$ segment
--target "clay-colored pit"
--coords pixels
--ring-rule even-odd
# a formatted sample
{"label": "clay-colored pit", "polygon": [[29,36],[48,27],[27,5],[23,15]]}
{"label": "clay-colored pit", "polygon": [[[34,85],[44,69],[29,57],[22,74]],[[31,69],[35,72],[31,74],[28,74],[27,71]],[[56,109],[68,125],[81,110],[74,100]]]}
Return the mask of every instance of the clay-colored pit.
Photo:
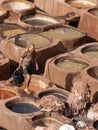
{"label": "clay-colored pit", "polygon": [[70,40],[75,38],[79,38],[85,35],[84,34],[84,33],[81,32],[77,30],[70,27],[64,27],[62,28],[61,26],[60,28],[52,29],[49,30],[42,33],[43,35],[50,38],[51,39],[63,39]]}
{"label": "clay-colored pit", "polygon": [[42,98],[44,96],[53,95],[59,98],[64,102],[66,102],[67,98],[68,98],[68,94],[65,90],[51,89],[49,90],[43,91],[39,93],[39,97]]}
{"label": "clay-colored pit", "polygon": [[6,105],[7,108],[16,113],[25,114],[31,113],[39,111],[39,110],[37,106],[36,107],[34,103],[28,100],[24,101],[26,100],[20,100],[22,99],[18,100],[14,101],[15,100],[7,102]]}
{"label": "clay-colored pit", "polygon": [[22,19],[25,23],[35,26],[40,26],[45,25],[58,23],[59,22],[55,19],[51,17],[43,15],[39,15],[38,14],[34,15],[30,15],[23,18]]}
{"label": "clay-colored pit", "polygon": [[98,58],[98,46],[89,46],[87,47],[86,47],[81,50],[83,54],[96,58]]}
{"label": "clay-colored pit", "polygon": [[11,98],[15,96],[17,96],[17,95],[14,91],[7,89],[0,88],[0,100],[5,99]]}
{"label": "clay-colored pit", "polygon": [[93,123],[93,127],[97,130],[98,130],[98,120],[97,120]]}
{"label": "clay-colored pit", "polygon": [[30,42],[32,45],[34,43],[35,44],[35,48],[38,49],[46,47],[50,45],[51,43],[51,41],[46,38],[43,37],[37,34],[23,34],[25,35],[20,35],[20,36],[13,39],[11,39],[12,43],[14,43],[19,46],[26,48],[26,47],[30,46]]}
{"label": "clay-colored pit", "polygon": [[4,4],[7,9],[13,10],[17,10],[21,11],[22,10],[26,10],[30,8],[31,6],[28,4],[24,2],[20,1],[17,1],[13,2],[8,2]]}
{"label": "clay-colored pit", "polygon": [[96,6],[96,4],[92,2],[85,0],[65,0],[65,2],[66,2],[72,6],[78,8],[91,8]]}
{"label": "clay-colored pit", "polygon": [[55,61],[56,66],[67,71],[72,72],[78,72],[76,71],[80,72],[84,69],[89,66],[87,63],[81,60],[77,59],[71,59],[61,58]]}
{"label": "clay-colored pit", "polygon": [[98,16],[98,8],[92,8],[94,9],[89,9],[88,11],[89,13],[94,15],[97,16]]}
{"label": "clay-colored pit", "polygon": [[8,36],[12,36],[26,32],[27,31],[23,28],[19,26],[11,24],[1,24],[0,27],[0,35]]}
{"label": "clay-colored pit", "polygon": [[45,117],[37,119],[35,121],[33,120],[35,125],[37,126],[41,126],[44,127],[42,126],[50,128],[52,127],[56,130],[58,130],[63,123],[62,123],[59,121],[51,117]]}
{"label": "clay-colored pit", "polygon": [[93,67],[87,70],[88,75],[97,80],[98,80],[98,67],[96,66],[97,67]]}

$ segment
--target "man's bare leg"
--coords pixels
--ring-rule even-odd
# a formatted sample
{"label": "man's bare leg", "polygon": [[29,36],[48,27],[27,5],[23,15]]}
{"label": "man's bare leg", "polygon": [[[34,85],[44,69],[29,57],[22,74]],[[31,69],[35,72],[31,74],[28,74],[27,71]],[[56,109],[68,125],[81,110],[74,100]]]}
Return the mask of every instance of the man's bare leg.
{"label": "man's bare leg", "polygon": [[31,78],[32,77],[28,74],[26,74],[25,77],[25,88],[24,90],[29,96],[31,93],[30,89],[29,91],[29,86]]}

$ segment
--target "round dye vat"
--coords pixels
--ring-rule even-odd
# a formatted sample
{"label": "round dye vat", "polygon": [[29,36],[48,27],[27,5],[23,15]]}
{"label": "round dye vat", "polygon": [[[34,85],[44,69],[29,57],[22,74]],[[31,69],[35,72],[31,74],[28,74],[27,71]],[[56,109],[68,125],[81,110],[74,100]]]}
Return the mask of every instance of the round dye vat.
{"label": "round dye vat", "polygon": [[94,15],[97,16],[98,16],[98,8],[93,8],[88,10],[89,13]]}
{"label": "round dye vat", "polygon": [[14,41],[16,45],[23,47],[25,47],[25,48],[29,46],[30,42],[31,44],[34,43],[35,44],[35,48],[38,49],[46,47],[50,45],[51,43],[51,41],[46,38],[43,37],[37,34],[29,34],[31,33],[27,34],[20,35],[14,39],[16,41]]}
{"label": "round dye vat", "polygon": [[31,102],[29,103],[28,104],[29,100],[27,101],[14,101],[10,103],[10,102],[6,104],[7,108],[14,112],[22,114],[26,114],[35,112],[39,111],[38,107],[37,107],[32,103]]}
{"label": "round dye vat", "polygon": [[70,39],[78,38],[84,36],[84,33],[81,32],[73,28],[69,27],[64,27],[62,28],[61,26],[60,28],[52,29],[49,30],[42,33],[43,35],[50,38],[51,39],[61,39],[72,40]]}
{"label": "round dye vat", "polygon": [[40,26],[45,25],[58,23],[59,22],[55,19],[51,17],[43,15],[39,14],[41,15],[37,14],[35,15],[29,15],[22,18],[22,21],[28,24],[35,26]]}
{"label": "round dye vat", "polygon": [[5,99],[11,98],[15,96],[17,96],[17,94],[15,92],[8,89],[2,89],[4,88],[1,89],[0,87],[0,100]]}
{"label": "round dye vat", "polygon": [[67,71],[72,72],[78,72],[76,71],[80,72],[84,69],[89,66],[87,63],[78,59],[69,59],[61,58],[55,61],[56,66]]}
{"label": "round dye vat", "polygon": [[87,70],[88,75],[97,80],[98,80],[98,67],[96,66],[94,67],[93,67]]}
{"label": "round dye vat", "polygon": [[65,0],[65,2],[66,2],[72,6],[78,8],[85,8],[83,9],[87,8],[91,8],[96,6],[96,4],[92,2],[85,0]]}
{"label": "round dye vat", "polygon": [[32,7],[30,2],[24,1],[7,1],[2,4],[9,10],[18,11],[27,10],[31,8]]}
{"label": "round dye vat", "polygon": [[53,95],[57,97],[63,101],[64,102],[66,102],[68,97],[68,92],[64,90],[58,89],[48,89],[50,90],[46,90],[39,93],[39,97],[42,98],[44,96]]}
{"label": "round dye vat", "polygon": [[12,36],[26,32],[27,31],[23,28],[19,26],[12,24],[0,24],[0,35],[7,36]]}
{"label": "round dye vat", "polygon": [[53,129],[58,130],[63,123],[58,120],[55,119],[51,117],[44,117],[40,118],[39,116],[39,119],[33,120],[35,125],[38,126],[46,127],[51,128],[55,128]]}
{"label": "round dye vat", "polygon": [[95,58],[98,58],[98,46],[89,46],[84,48],[80,51],[84,54]]}
{"label": "round dye vat", "polygon": [[93,123],[93,127],[97,130],[98,130],[98,120],[97,120]]}

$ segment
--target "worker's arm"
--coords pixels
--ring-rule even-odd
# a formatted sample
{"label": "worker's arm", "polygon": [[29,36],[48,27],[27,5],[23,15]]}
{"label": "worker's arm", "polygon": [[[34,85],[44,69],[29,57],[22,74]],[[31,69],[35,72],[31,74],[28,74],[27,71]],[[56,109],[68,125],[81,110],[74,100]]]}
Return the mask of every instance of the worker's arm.
{"label": "worker's arm", "polygon": [[21,67],[23,60],[22,56],[19,61],[19,64],[16,70],[18,71]]}

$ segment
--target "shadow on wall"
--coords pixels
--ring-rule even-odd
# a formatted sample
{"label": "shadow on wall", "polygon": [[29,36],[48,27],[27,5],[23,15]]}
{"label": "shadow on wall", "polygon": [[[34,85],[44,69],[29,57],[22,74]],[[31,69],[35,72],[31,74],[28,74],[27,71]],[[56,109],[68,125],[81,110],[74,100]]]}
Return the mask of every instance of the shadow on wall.
{"label": "shadow on wall", "polygon": [[93,98],[92,102],[96,104],[98,101],[98,92],[97,90],[93,96]]}
{"label": "shadow on wall", "polygon": [[7,129],[0,126],[0,130],[7,130]]}
{"label": "shadow on wall", "polygon": [[72,85],[73,87],[73,82],[74,78],[78,76],[79,74],[80,76],[80,72],[75,72],[77,73],[72,73],[67,75],[65,82],[66,82],[66,90],[71,91]]}

